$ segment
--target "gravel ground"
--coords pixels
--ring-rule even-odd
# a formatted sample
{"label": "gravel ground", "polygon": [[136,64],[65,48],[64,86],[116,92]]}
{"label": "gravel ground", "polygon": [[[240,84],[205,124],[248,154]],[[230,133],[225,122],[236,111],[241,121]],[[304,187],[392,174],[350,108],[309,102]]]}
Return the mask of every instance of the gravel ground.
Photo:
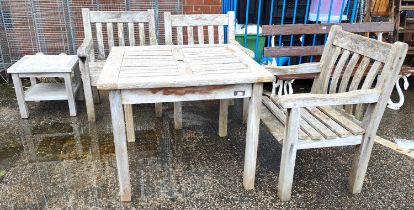
{"label": "gravel ground", "polygon": [[[229,111],[229,125],[228,138],[218,138],[218,103],[213,101],[205,102],[183,103],[183,129],[178,131],[173,129],[173,107],[165,104],[163,118],[155,118],[152,105],[135,106],[136,142],[128,144],[132,190],[132,200],[129,204],[119,202],[115,159],[111,129],[109,106],[107,98],[103,96],[102,101],[97,107],[97,124],[88,124],[86,117],[86,112],[83,102],[78,102],[78,117],[70,118],[66,102],[29,103],[30,119],[21,121],[12,86],[1,84],[0,115],[0,168],[6,174],[0,177],[0,209],[47,209],[63,208],[86,209],[92,208],[101,209],[121,208],[168,209],[317,209],[414,209],[414,160],[379,144],[375,144],[362,192],[356,195],[350,194],[347,190],[347,183],[354,147],[316,149],[299,151],[297,157],[292,198],[290,202],[281,202],[277,196],[277,185],[281,148],[264,126],[261,125],[255,190],[245,191],[242,186],[242,175],[244,156],[245,135],[246,129],[241,123],[241,106],[238,101]],[[406,103],[401,110],[396,111],[387,109],[379,130],[379,135],[388,139],[399,138],[414,138],[414,93],[412,86],[406,93]]]}

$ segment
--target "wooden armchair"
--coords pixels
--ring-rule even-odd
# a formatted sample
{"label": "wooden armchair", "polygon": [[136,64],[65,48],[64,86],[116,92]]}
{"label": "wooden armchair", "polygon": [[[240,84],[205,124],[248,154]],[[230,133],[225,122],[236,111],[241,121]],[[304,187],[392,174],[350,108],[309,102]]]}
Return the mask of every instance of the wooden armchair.
{"label": "wooden armchair", "polygon": [[[225,40],[224,27],[227,26],[227,43],[235,45],[252,58],[254,57],[254,52],[241,46],[235,39],[234,18],[234,12],[229,10],[228,14],[213,14],[179,15],[173,15],[169,12],[164,12],[165,32],[165,44],[172,45],[174,44],[173,39],[173,31],[176,32],[176,40],[175,44],[181,45],[188,44],[186,45],[203,44],[224,44]],[[227,136],[227,117],[229,100],[220,100],[219,131],[219,136]],[[182,109],[181,102],[174,102],[174,120],[176,129],[182,129]],[[247,120],[247,110],[248,98],[244,98],[243,121]],[[183,29],[186,29],[186,35],[183,34]],[[196,34],[194,29],[198,32]]]}
{"label": "wooden armchair", "polygon": [[[126,46],[124,45],[135,46],[136,44],[145,45],[149,42],[150,45],[157,45],[154,10],[140,11],[90,11],[86,8],[82,9],[84,33],[85,37],[82,44],[78,49],[77,53],[80,59],[80,69],[82,73],[82,77],[88,116],[88,121],[95,121],[94,101],[99,102],[99,94],[96,88],[96,84],[102,70],[107,55],[113,46]],[[125,110],[127,122],[132,121],[132,105],[126,105]],[[156,115],[161,117],[162,111],[162,104],[156,104]],[[114,38],[114,29],[117,33],[117,38]],[[106,26],[106,32],[102,30],[103,25]],[[127,26],[127,32],[124,31],[124,26]],[[139,40],[136,40],[135,35],[138,35]],[[95,50],[97,50],[97,57],[95,57]],[[115,23],[117,28],[113,29]],[[91,30],[94,26],[95,30]],[[128,38],[124,36],[128,34]]]}
{"label": "wooden armchair", "polygon": [[[314,81],[311,94],[297,94],[271,97],[263,96],[262,120],[277,140],[283,144],[279,176],[278,195],[282,201],[290,200],[295,165],[296,151],[302,149],[357,145],[349,181],[349,190],[353,193],[359,193],[362,187],[377,130],[384,111],[408,49],[407,44],[399,42],[392,44],[385,43],[348,32],[342,30],[341,26],[332,26],[322,54],[320,65],[310,68],[310,72],[318,74]],[[319,71],[314,70],[319,67]],[[306,74],[306,69],[302,69]]]}

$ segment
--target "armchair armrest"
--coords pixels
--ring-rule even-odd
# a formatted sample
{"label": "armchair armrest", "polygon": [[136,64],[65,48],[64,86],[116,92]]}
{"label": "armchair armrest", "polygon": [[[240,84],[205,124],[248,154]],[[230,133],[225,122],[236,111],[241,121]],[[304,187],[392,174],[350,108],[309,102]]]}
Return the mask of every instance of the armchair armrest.
{"label": "armchair armrest", "polygon": [[320,73],[321,71],[321,63],[319,62],[315,62],[311,63],[306,63],[297,65],[283,66],[277,66],[265,65],[264,67],[271,73],[277,76],[278,75],[286,75],[301,74]]}
{"label": "armchair armrest", "polygon": [[93,42],[91,38],[85,38],[82,43],[80,47],[77,49],[77,53],[78,57],[83,58],[87,58],[90,54],[93,47]]}
{"label": "armchair armrest", "polygon": [[348,105],[355,104],[370,103],[374,103],[378,101],[380,96],[380,91],[376,89],[369,89],[367,90],[358,90],[341,93],[329,94],[309,94],[311,93],[303,94],[298,94],[286,95],[278,97],[271,97],[272,101],[279,104],[284,108],[300,108],[304,107],[327,106]]}
{"label": "armchair armrest", "polygon": [[251,50],[246,48],[241,45],[237,41],[233,40],[229,40],[229,43],[234,45],[244,52],[245,53],[250,57],[253,58],[255,57],[255,53]]}

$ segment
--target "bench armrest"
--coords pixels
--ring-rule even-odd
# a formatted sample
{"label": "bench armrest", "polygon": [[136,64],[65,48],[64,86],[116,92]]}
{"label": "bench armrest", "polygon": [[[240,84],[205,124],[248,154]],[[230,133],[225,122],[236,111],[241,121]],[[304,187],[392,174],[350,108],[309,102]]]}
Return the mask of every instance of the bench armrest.
{"label": "bench armrest", "polygon": [[327,106],[349,105],[353,104],[374,103],[378,101],[380,95],[380,91],[376,89],[369,89],[367,90],[358,90],[341,93],[329,94],[309,94],[311,93],[304,94],[300,94],[284,95],[279,97],[275,96],[270,98],[276,103],[279,104],[284,108],[299,108],[304,107]]}
{"label": "bench armrest", "polygon": [[241,44],[240,46],[240,43],[234,40],[231,40],[230,39],[229,44],[233,44],[234,45],[244,52],[245,53],[250,57],[253,58],[255,57],[255,53],[251,50],[242,46]]}
{"label": "bench armrest", "polygon": [[295,65],[285,66],[280,66],[264,65],[265,69],[269,71],[271,73],[277,76],[278,75],[304,74],[315,73],[320,73],[321,71],[321,63],[319,62],[314,62],[312,63],[307,63]]}
{"label": "bench armrest", "polygon": [[77,49],[77,53],[78,57],[83,58],[83,59],[89,57],[90,54],[93,47],[93,43],[92,39],[88,38],[85,38],[82,43],[80,47]]}

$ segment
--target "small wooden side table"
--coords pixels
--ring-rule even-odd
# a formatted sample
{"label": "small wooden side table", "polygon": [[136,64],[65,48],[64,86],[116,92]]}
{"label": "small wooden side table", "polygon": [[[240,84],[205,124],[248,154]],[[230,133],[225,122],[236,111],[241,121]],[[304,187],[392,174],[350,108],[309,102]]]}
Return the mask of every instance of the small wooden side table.
{"label": "small wooden side table", "polygon": [[[81,86],[81,81],[78,66],[78,57],[75,55],[67,55],[63,54],[59,55],[49,55],[37,54],[35,55],[27,55],[8,68],[7,73],[11,74],[22,119],[23,118],[29,118],[29,113],[26,105],[26,101],[38,101],[61,100],[67,100],[69,106],[70,116],[76,116],[75,94]],[[37,83],[36,78],[38,77],[60,77],[64,79],[64,83]],[[23,89],[21,78],[30,78],[31,85],[29,89],[25,91]],[[75,80],[72,83],[72,72],[75,76]]]}

